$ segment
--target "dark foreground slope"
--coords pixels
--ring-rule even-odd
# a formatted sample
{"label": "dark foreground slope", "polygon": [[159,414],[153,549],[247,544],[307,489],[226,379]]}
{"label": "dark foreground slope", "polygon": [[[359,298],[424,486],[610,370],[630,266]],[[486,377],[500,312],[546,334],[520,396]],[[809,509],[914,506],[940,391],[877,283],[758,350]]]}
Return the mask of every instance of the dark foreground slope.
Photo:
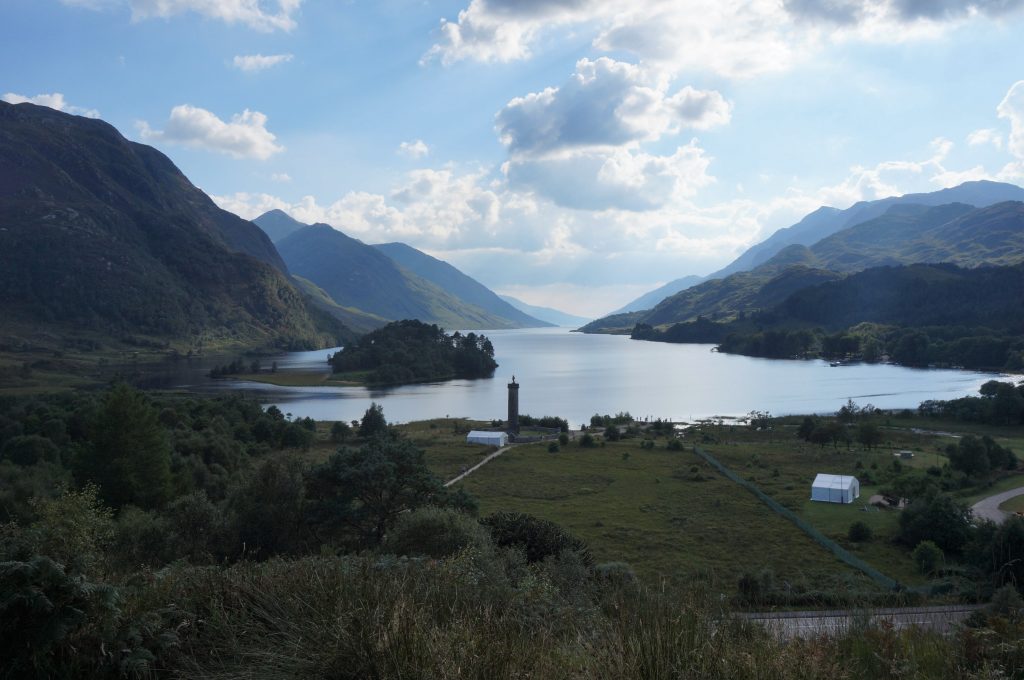
{"label": "dark foreground slope", "polygon": [[284,347],[311,347],[332,343],[348,334],[343,325],[319,311],[309,311],[301,294],[288,282],[286,266],[265,234],[257,226],[219,208],[156,149],[125,140],[110,124],[28,104],[0,104],[0,309],[8,332],[18,325],[41,329],[89,332],[112,338],[143,336],[168,341],[198,341]]}

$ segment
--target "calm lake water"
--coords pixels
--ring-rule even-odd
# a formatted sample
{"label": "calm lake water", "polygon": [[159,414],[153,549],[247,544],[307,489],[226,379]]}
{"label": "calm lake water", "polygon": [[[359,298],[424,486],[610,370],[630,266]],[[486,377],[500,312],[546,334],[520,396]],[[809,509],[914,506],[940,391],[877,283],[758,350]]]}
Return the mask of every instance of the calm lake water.
{"label": "calm lake water", "polygon": [[[401,422],[446,416],[504,420],[507,408],[507,384],[514,374],[520,385],[520,412],[535,415],[557,415],[567,418],[573,426],[588,422],[592,414],[628,411],[634,416],[689,421],[699,417],[744,415],[752,410],[766,410],[775,415],[834,412],[850,397],[860,405],[872,404],[880,408],[913,408],[926,399],[948,399],[975,393],[982,383],[1000,375],[967,371],[914,369],[888,365],[858,365],[831,367],[824,361],[769,360],[710,352],[712,345],[682,345],[635,341],[624,336],[571,334],[567,329],[488,330],[500,365],[492,379],[463,380],[380,389],[355,387],[291,388],[236,381],[209,381],[198,376],[177,385],[200,391],[230,389],[256,392],[262,400],[298,417],[333,420],[358,420],[372,400],[382,404],[388,421]],[[280,369],[323,370],[329,350],[288,354],[262,361],[265,367],[275,358]]]}

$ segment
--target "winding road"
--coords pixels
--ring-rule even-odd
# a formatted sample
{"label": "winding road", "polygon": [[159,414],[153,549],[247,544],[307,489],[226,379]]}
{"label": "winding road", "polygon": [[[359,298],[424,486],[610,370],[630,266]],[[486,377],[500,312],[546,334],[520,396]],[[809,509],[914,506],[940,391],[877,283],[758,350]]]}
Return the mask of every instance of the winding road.
{"label": "winding road", "polygon": [[971,509],[974,517],[981,519],[986,519],[992,521],[997,524],[1003,523],[1011,514],[999,509],[999,506],[1008,500],[1017,496],[1024,495],[1024,486],[987,497],[974,504]]}

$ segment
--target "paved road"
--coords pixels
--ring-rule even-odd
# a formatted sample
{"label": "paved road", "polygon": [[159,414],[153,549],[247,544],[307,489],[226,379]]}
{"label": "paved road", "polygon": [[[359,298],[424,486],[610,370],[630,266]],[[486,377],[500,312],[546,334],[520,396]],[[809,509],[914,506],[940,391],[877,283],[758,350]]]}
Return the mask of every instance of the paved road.
{"label": "paved road", "polygon": [[1000,505],[1008,500],[1017,496],[1024,495],[1024,487],[1020,487],[1012,490],[990,496],[979,501],[972,506],[972,510],[974,517],[981,519],[989,519],[997,524],[1001,524],[1011,514],[999,509]]}
{"label": "paved road", "polygon": [[951,632],[957,625],[981,605],[955,605],[951,606],[941,606],[851,611],[834,610],[826,611],[808,611],[773,613],[749,613],[739,615],[750,621],[758,622],[783,639],[843,633],[857,622],[869,621],[876,624],[885,620],[898,629],[913,626],[945,633]]}
{"label": "paved road", "polygon": [[490,454],[478,463],[460,474],[454,478],[444,483],[444,487],[448,487],[460,481],[494,459],[515,446],[513,443],[504,447],[498,449],[494,452]]}

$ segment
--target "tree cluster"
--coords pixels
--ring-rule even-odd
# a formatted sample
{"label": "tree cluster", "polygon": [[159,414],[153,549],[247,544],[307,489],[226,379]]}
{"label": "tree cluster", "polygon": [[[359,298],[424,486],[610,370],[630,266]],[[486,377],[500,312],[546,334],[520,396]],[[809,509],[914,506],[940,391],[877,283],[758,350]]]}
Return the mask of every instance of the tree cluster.
{"label": "tree cluster", "polygon": [[391,323],[367,334],[332,356],[329,361],[335,373],[363,373],[368,384],[397,384],[461,378],[473,379],[492,376],[496,366],[493,344],[485,336],[470,332],[463,336],[459,331],[449,335],[437,326],[414,320],[404,320]]}

